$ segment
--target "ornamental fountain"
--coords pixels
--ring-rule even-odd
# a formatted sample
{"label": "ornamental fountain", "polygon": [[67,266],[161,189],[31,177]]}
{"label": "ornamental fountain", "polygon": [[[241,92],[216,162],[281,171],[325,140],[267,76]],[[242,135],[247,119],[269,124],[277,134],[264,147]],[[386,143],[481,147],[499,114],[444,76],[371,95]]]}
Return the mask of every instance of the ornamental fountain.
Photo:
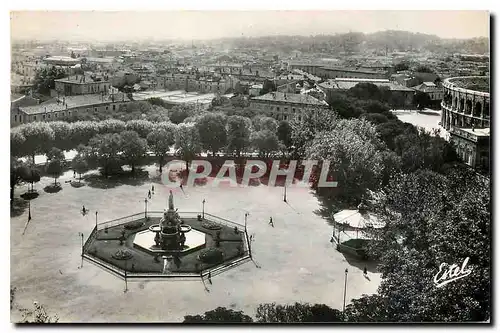
{"label": "ornamental fountain", "polygon": [[170,191],[168,202],[168,210],[164,210],[164,214],[159,223],[150,226],[148,230],[156,234],[154,240],[156,244],[155,249],[162,250],[165,252],[178,252],[183,250],[186,242],[186,236],[185,234],[191,231],[191,226],[184,224],[179,215],[174,207],[173,196],[172,191]]}

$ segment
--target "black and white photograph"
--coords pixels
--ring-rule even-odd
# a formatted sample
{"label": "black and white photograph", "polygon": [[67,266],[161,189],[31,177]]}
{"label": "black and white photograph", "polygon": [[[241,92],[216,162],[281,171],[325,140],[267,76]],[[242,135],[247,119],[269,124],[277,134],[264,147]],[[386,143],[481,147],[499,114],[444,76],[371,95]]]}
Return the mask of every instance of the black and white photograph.
{"label": "black and white photograph", "polygon": [[105,323],[264,324],[329,324],[492,323],[493,232],[492,228],[491,181],[493,154],[490,132],[493,110],[490,98],[492,14],[489,10],[449,10],[288,9],[283,3],[283,9],[216,9],[10,10],[9,48],[4,41],[10,74],[10,121],[10,145],[10,194],[10,223],[6,238],[4,269],[10,281],[10,323],[15,324]]}

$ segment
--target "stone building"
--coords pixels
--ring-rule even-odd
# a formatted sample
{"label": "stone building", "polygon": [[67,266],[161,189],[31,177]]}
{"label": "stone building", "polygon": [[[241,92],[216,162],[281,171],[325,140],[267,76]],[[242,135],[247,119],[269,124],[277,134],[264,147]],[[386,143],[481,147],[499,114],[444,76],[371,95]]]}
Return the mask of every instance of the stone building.
{"label": "stone building", "polygon": [[306,112],[311,112],[319,108],[324,109],[328,109],[328,104],[313,97],[306,94],[297,94],[278,92],[272,92],[261,96],[255,97],[250,100],[250,108],[260,113],[263,113],[278,120],[291,120],[296,118],[300,121]]}
{"label": "stone building", "polygon": [[107,77],[98,78],[85,75],[73,75],[66,78],[53,80],[55,81],[55,88],[56,94],[67,96],[81,95],[90,94],[97,94],[101,93],[108,94],[111,84]]}
{"label": "stone building", "polygon": [[450,129],[450,142],[455,146],[457,153],[466,164],[474,168],[486,170],[489,170],[490,146],[490,129],[488,128],[477,129],[473,128],[460,128],[454,127]]}
{"label": "stone building", "polygon": [[40,104],[26,106],[22,105],[18,105],[11,107],[11,126],[37,121],[48,121],[83,113],[96,113],[114,111],[119,109],[120,105],[131,102],[128,97],[120,93],[121,94],[110,95],[98,94],[57,97],[53,99]]}

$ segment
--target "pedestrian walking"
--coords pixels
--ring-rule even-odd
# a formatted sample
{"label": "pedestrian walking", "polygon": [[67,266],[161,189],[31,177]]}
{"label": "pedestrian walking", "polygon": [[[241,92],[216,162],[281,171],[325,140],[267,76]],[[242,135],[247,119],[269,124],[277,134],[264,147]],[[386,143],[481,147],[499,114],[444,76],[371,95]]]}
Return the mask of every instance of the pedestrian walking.
{"label": "pedestrian walking", "polygon": [[180,189],[183,190],[183,186],[181,182],[180,187]]}
{"label": "pedestrian walking", "polygon": [[211,276],[211,272],[209,272],[208,275],[208,280],[211,285],[212,283]]}
{"label": "pedestrian walking", "polygon": [[84,215],[85,215],[87,211],[84,205],[83,204],[82,213]]}
{"label": "pedestrian walking", "polygon": [[364,276],[367,276],[367,269],[365,265],[364,268],[363,272]]}
{"label": "pedestrian walking", "polygon": [[270,225],[274,228],[274,224],[272,218],[273,217],[270,217],[269,224]]}
{"label": "pedestrian walking", "polygon": [[152,185],[152,192],[154,195],[154,185]]}
{"label": "pedestrian walking", "polygon": [[148,190],[148,199],[151,199],[151,192],[152,191]]}

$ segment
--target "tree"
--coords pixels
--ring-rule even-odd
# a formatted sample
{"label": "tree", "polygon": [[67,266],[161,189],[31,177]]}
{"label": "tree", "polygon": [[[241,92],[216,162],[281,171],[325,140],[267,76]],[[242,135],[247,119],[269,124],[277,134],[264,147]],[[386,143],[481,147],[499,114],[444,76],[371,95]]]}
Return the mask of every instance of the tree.
{"label": "tree", "polygon": [[106,178],[114,169],[121,168],[122,163],[119,154],[121,151],[122,144],[122,140],[120,135],[116,133],[112,134],[99,134],[92,138],[89,142],[92,152],[90,156],[95,155],[98,165],[103,168],[103,173]]}
{"label": "tree", "polygon": [[91,139],[99,133],[100,129],[98,123],[94,121],[79,121],[71,124],[71,140],[74,147],[80,144],[87,145]]}
{"label": "tree", "polygon": [[375,126],[364,120],[354,119],[342,120],[338,122],[332,131],[318,133],[307,148],[306,153],[307,159],[318,160],[326,160],[330,161],[330,170],[329,174],[339,183],[339,189],[341,197],[354,202],[362,197],[366,189],[377,189],[381,184],[384,167],[384,162],[381,152],[386,148],[378,138]]}
{"label": "tree", "polygon": [[264,130],[260,131],[251,133],[251,138],[252,146],[259,151],[259,155],[263,157],[269,157],[272,152],[278,151],[280,147],[278,138],[275,133],[268,130]]}
{"label": "tree", "polygon": [[81,182],[82,174],[88,171],[89,170],[89,166],[86,157],[79,153],[73,158],[72,163],[72,167],[74,171],[76,171],[79,175],[79,182]]}
{"label": "tree", "polygon": [[221,307],[216,308],[216,309],[206,312],[202,315],[198,315],[192,316],[193,315],[188,315],[184,317],[184,323],[237,323],[249,323],[253,322],[252,318],[241,311],[237,311]]}
{"label": "tree", "polygon": [[430,68],[429,67],[424,65],[421,65],[416,68],[416,72],[423,73],[434,73],[434,71]]}
{"label": "tree", "polygon": [[11,152],[12,156],[20,157],[25,156],[26,153],[22,150],[26,147],[25,146],[26,139],[22,133],[18,128],[16,128],[11,130],[10,135],[10,144]]}
{"label": "tree", "polygon": [[154,125],[152,122],[145,120],[131,120],[126,123],[126,130],[129,131],[134,131],[142,138],[146,138],[148,134],[152,131]]}
{"label": "tree", "polygon": [[409,67],[408,63],[405,62],[401,62],[397,64],[394,67],[394,69],[396,72],[408,70],[409,68]]}
{"label": "tree", "polygon": [[349,118],[356,118],[360,116],[363,112],[363,111],[358,105],[354,98],[343,93],[338,93],[334,92],[332,93],[327,93],[326,100],[331,109],[337,113],[339,117],[348,119]]}
{"label": "tree", "polygon": [[201,144],[203,149],[208,151],[212,151],[213,155],[217,152],[223,147],[225,147],[227,143],[227,139],[226,126],[227,118],[225,115],[218,113],[207,113],[202,116],[197,120],[196,125],[198,129]]}
{"label": "tree", "polygon": [[189,164],[195,157],[195,156],[201,152],[201,144],[198,129],[193,123],[188,124],[182,123],[177,125],[177,129],[175,133],[175,139],[176,143],[175,146],[179,154],[184,161],[186,161],[186,168],[189,169]]}
{"label": "tree", "polygon": [[276,133],[278,125],[277,121],[273,118],[265,116],[259,115],[255,116],[252,120],[253,127],[255,131],[267,130],[271,132]]}
{"label": "tree", "polygon": [[249,146],[250,142],[251,126],[251,122],[248,118],[236,115],[228,117],[227,122],[227,152],[236,152],[237,157],[240,157],[242,151],[243,151]]}
{"label": "tree", "polygon": [[103,134],[120,133],[126,130],[127,123],[123,121],[115,119],[106,119],[108,120],[104,120],[97,123],[98,128],[98,132],[99,134]]}
{"label": "tree", "polygon": [[134,131],[125,131],[121,133],[121,140],[122,144],[121,148],[123,153],[123,157],[126,162],[130,165],[133,173],[135,172],[135,167],[142,162],[146,154],[147,150],[147,140],[140,137],[138,133]]}
{"label": "tree", "polygon": [[344,318],[341,311],[331,308],[323,304],[319,304],[311,305],[307,303],[303,304],[297,303],[290,305],[278,305],[275,303],[266,303],[258,305],[256,316],[257,322],[264,323],[301,323],[324,322],[342,322]]}
{"label": "tree", "polygon": [[57,148],[53,147],[46,153],[48,163],[49,161],[56,159],[62,161],[66,160],[65,159],[65,156],[63,151]]}
{"label": "tree", "polygon": [[62,121],[52,121],[48,123],[49,127],[53,130],[54,134],[54,139],[53,146],[62,150],[69,150],[73,148],[71,140],[71,126],[68,122]]}
{"label": "tree", "polygon": [[30,184],[31,184],[31,189],[28,188],[28,192],[33,192],[34,183],[39,182],[41,178],[41,174],[39,170],[37,169],[35,165],[27,165],[25,170],[22,171],[22,177],[24,181]]}
{"label": "tree", "polygon": [[279,141],[283,143],[286,148],[290,148],[292,145],[292,127],[291,127],[289,122],[285,120],[282,120],[279,124],[277,129],[277,133]]}
{"label": "tree", "polygon": [[384,123],[388,121],[387,117],[385,115],[377,113],[367,113],[363,115],[362,118],[376,125]]}
{"label": "tree", "polygon": [[362,100],[371,100],[384,101],[384,95],[382,91],[375,84],[371,83],[358,83],[352,88],[348,89],[348,95],[356,98]]}
{"label": "tree", "polygon": [[10,198],[11,206],[13,203],[15,186],[19,185],[23,182],[25,177],[27,177],[29,170],[27,166],[23,161],[19,160],[13,156],[11,156],[10,163]]}
{"label": "tree", "polygon": [[50,161],[47,166],[47,173],[54,177],[54,186],[57,186],[57,178],[61,176],[63,172],[61,160],[55,159],[54,159]]}
{"label": "tree", "polygon": [[187,117],[194,115],[194,113],[192,109],[186,106],[174,106],[170,111],[169,117],[171,121],[175,124],[179,124],[183,122]]}
{"label": "tree", "polygon": [[416,133],[412,132],[407,133],[403,133],[394,138],[395,152],[401,156],[403,170],[407,172],[411,172],[421,168],[427,168],[440,173],[447,164],[451,164],[459,160],[453,145],[444,139],[436,135],[432,135],[424,130],[421,130]]}
{"label": "tree", "polygon": [[311,112],[306,112],[302,120],[294,119],[290,124],[292,128],[292,142],[296,149],[295,153],[296,157],[304,158],[306,153],[305,152],[307,146],[314,138],[317,133],[324,131],[331,131],[335,126],[335,124],[338,120],[334,112],[330,110],[318,109]]}
{"label": "tree", "polygon": [[36,71],[33,84],[34,91],[40,94],[45,95],[50,95],[50,90],[55,88],[55,80],[63,78],[67,76],[64,69],[53,66],[50,68],[43,68]]}
{"label": "tree", "polygon": [[23,152],[29,155],[31,155],[33,163],[35,163],[35,154],[44,154],[46,150],[52,147],[54,139],[54,132],[50,126],[46,123],[42,122],[34,122],[19,126],[19,130],[25,139]]}
{"label": "tree", "polygon": [[[360,300],[349,305],[346,310],[349,318],[369,319],[373,321],[404,322],[429,322],[442,321],[446,322],[485,321],[491,318],[491,254],[491,209],[489,180],[476,174],[473,170],[458,165],[448,169],[444,175],[427,170],[422,170],[409,174],[401,174],[394,177],[384,191],[374,194],[373,207],[386,226],[377,236],[378,241],[373,243],[371,251],[378,256],[380,263],[379,268],[383,277],[377,296],[365,296]],[[434,277],[439,272],[442,263],[461,265],[465,258],[469,258],[467,269],[471,270],[471,274],[438,289],[434,282]]]}
{"label": "tree", "polygon": [[418,110],[422,110],[425,108],[430,106],[431,104],[431,100],[428,94],[425,93],[420,91],[417,91],[414,96],[413,99],[413,103],[416,107],[417,105]]}
{"label": "tree", "polygon": [[153,151],[159,160],[159,166],[160,174],[162,171],[162,167],[164,163],[164,159],[171,146],[175,145],[175,138],[176,126],[171,123],[159,123],[147,137],[147,141],[149,146]]}

